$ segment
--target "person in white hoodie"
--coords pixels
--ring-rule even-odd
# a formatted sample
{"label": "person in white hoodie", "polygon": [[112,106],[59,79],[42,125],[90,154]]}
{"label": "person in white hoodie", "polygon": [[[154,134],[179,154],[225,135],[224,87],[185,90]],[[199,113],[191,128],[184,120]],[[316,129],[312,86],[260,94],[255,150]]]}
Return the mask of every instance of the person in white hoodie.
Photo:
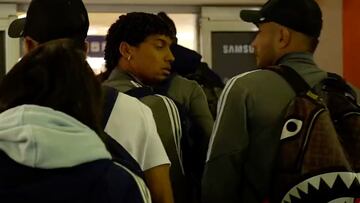
{"label": "person in white hoodie", "polygon": [[[104,127],[106,133],[108,133],[113,139],[124,147],[138,163],[144,173],[145,180],[151,192],[154,203],[173,203],[172,191],[169,174],[170,162],[158,133],[152,112],[148,107],[136,99],[120,92],[116,98],[114,106]],[[26,17],[14,20],[10,25],[8,31],[9,36],[15,38],[22,37],[24,41],[25,53],[45,42],[61,38],[68,38],[75,39],[81,43],[86,45],[86,39],[89,26],[89,20],[86,8],[81,0],[32,0],[28,8]]]}
{"label": "person in white hoodie", "polygon": [[85,54],[77,42],[69,39],[60,39],[42,44],[26,55],[19,61],[3,79],[0,84],[0,202],[97,202],[101,203],[110,202],[123,202],[136,203],[151,202],[150,194],[142,180],[120,164],[114,163],[101,138],[102,130],[99,118],[101,111],[101,86],[86,61]]}

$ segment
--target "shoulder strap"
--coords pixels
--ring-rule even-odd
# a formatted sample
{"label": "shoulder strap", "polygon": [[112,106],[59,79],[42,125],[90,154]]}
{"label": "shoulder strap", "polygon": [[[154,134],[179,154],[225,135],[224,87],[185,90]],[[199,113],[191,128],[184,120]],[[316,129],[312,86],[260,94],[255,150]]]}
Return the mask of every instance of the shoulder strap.
{"label": "shoulder strap", "polygon": [[[144,175],[142,170],[141,169],[141,168],[137,162],[122,145],[115,140],[109,135],[104,131],[102,131],[103,135],[103,140],[107,149],[110,153],[111,154],[114,161],[119,163],[123,165],[140,177],[144,179]],[[104,104],[103,109],[102,126],[104,130],[105,128],[111,113],[116,101],[118,94],[118,90],[112,87],[108,86],[102,86],[103,93],[104,97]]]}
{"label": "shoulder strap", "polygon": [[305,93],[311,88],[303,78],[294,70],[290,67],[283,65],[279,65],[281,66],[272,66],[265,68],[272,71],[273,71],[277,73],[284,78],[297,94]]}
{"label": "shoulder strap", "polygon": [[116,101],[118,94],[118,90],[115,89],[115,88],[108,86],[102,86],[103,93],[104,97],[104,104],[103,109],[102,126],[104,130],[107,123],[111,113]]}
{"label": "shoulder strap", "polygon": [[112,159],[116,162],[121,164],[127,168],[135,174],[143,179],[145,178],[144,175],[143,171],[138,163],[124,147],[109,135],[105,132],[104,133],[104,138],[105,146],[112,156]]}
{"label": "shoulder strap", "polygon": [[147,86],[142,86],[144,87],[136,87],[125,92],[124,93],[128,95],[139,99],[144,97],[147,96],[155,94],[152,88]]}
{"label": "shoulder strap", "polygon": [[167,93],[170,86],[170,84],[172,80],[175,75],[175,73],[173,73],[166,79],[159,84],[153,87],[148,86],[136,87],[129,90],[125,92],[124,93],[128,95],[139,99],[146,96],[157,94],[168,96]]}

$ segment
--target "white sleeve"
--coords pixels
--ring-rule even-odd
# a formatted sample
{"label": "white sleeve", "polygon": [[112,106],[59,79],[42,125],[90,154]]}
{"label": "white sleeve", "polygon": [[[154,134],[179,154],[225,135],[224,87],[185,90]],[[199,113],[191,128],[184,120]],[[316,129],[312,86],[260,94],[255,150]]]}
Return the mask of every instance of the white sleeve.
{"label": "white sleeve", "polygon": [[128,151],[139,164],[143,171],[164,164],[171,164],[163,146],[157,131],[155,122],[150,108],[148,107],[137,99],[120,92],[119,93],[105,128],[105,131]]}

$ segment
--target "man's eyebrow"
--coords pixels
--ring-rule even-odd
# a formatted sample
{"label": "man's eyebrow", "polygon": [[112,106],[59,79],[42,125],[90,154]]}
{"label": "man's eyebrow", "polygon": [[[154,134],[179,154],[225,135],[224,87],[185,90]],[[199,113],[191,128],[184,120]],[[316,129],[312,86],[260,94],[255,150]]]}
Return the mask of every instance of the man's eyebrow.
{"label": "man's eyebrow", "polygon": [[168,41],[167,38],[163,37],[160,37],[156,39],[160,40],[164,42],[167,42]]}
{"label": "man's eyebrow", "polygon": [[156,41],[161,41],[159,42],[165,43],[166,41],[166,40],[159,38],[157,38]]}
{"label": "man's eyebrow", "polygon": [[155,41],[158,42],[162,43],[163,44],[170,44],[173,43],[168,41],[168,40],[161,38],[156,38]]}

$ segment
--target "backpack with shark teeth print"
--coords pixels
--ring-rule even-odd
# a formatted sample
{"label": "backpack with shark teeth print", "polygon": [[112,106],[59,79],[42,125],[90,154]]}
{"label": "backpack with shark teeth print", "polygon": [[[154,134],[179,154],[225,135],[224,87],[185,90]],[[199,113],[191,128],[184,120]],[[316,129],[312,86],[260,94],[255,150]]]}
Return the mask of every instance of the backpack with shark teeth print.
{"label": "backpack with shark teeth print", "polygon": [[268,202],[295,203],[320,203],[324,202],[339,203],[350,203],[359,202],[360,194],[360,108],[356,100],[356,95],[341,77],[329,72],[327,77],[312,89],[298,73],[289,67],[281,66],[268,68],[283,77],[290,85],[297,94],[287,106],[280,141],[279,152],[275,175],[272,183]]}

